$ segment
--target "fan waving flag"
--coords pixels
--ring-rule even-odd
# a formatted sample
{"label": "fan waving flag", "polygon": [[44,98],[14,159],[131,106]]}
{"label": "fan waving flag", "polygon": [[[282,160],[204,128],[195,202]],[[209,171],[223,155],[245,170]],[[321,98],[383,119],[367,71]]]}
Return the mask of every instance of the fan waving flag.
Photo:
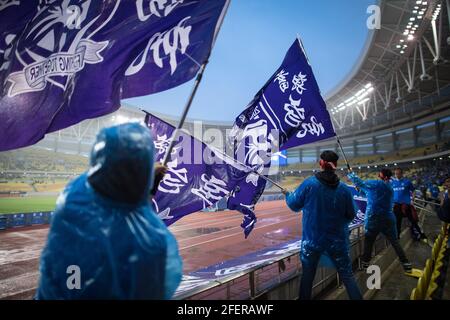
{"label": "fan waving flag", "polygon": [[300,40],[297,39],[289,49],[282,64],[274,74],[257,94],[249,105],[236,119],[229,141],[234,151],[234,156],[237,161],[256,170],[259,174],[251,173],[244,179],[239,184],[228,201],[228,208],[240,210],[245,216],[243,226],[246,230],[246,234],[250,233],[256,222],[254,207],[265,188],[267,181],[259,176],[268,175],[272,156],[277,151],[330,138],[336,135],[330,117]]}
{"label": "fan waving flag", "polygon": [[[219,151],[207,146],[183,131],[178,136],[176,144],[170,156],[170,160],[167,164],[168,170],[158,187],[156,195],[152,199],[155,210],[166,225],[171,225],[182,217],[209,207],[228,195],[248,172],[249,169],[235,163],[233,158],[226,156]],[[152,133],[154,140],[156,161],[161,161],[165,155],[175,128],[170,124],[153,115],[147,114],[145,121]]]}
{"label": "fan waving flag", "polygon": [[209,55],[228,4],[230,0],[169,0],[165,1],[147,0],[117,0],[113,1],[35,0],[2,0],[0,4],[0,35],[0,79],[1,83],[0,102],[0,151],[26,146],[37,142],[46,134],[75,124],[85,119],[97,117],[117,110],[120,105],[120,99],[155,93],[172,88],[192,79],[197,73]]}

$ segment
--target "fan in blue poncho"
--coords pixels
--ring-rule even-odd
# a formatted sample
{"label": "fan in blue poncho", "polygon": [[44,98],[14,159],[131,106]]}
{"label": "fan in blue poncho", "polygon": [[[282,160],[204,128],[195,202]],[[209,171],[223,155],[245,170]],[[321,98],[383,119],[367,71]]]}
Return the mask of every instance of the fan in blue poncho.
{"label": "fan in blue poncho", "polygon": [[362,180],[353,172],[348,173],[348,178],[354,183],[356,187],[363,191],[367,197],[367,205],[365,215],[365,228],[364,251],[361,262],[363,267],[367,268],[370,262],[373,246],[379,233],[383,233],[392,245],[400,260],[404,269],[408,273],[412,271],[412,266],[405,254],[397,238],[396,219],[393,212],[393,201],[394,191],[390,182],[392,175],[391,169],[382,169],[379,173],[379,180]]}
{"label": "fan in blue poncho", "polygon": [[104,129],[98,135],[91,153],[90,168],[87,172],[70,182],[58,199],[47,242],[42,254],[40,264],[40,279],[36,299],[170,299],[181,281],[182,271],[182,263],[178,251],[176,240],[150,206],[149,196],[153,183],[153,167],[154,149],[153,142],[148,129],[136,123],[128,123]]}
{"label": "fan in blue poncho", "polygon": [[335,172],[337,165],[338,155],[332,151],[324,151],[320,156],[320,165],[322,170],[314,176],[307,179],[294,191],[286,193],[286,202],[289,208],[296,212],[302,210],[302,240],[300,256],[302,263],[302,273],[299,296],[303,300],[311,299],[312,287],[319,261],[322,255],[326,255],[330,258],[337,270],[346,288],[350,299],[363,299],[353,275],[352,264],[349,253],[349,232],[348,225],[355,218],[356,210],[350,189],[343,183],[339,179]]}

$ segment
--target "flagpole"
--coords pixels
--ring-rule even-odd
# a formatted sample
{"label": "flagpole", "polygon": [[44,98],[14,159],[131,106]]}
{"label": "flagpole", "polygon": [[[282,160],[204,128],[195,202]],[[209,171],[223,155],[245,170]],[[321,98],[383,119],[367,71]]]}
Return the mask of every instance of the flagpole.
{"label": "flagpole", "polygon": [[[206,146],[216,153],[220,154],[224,157],[248,170],[248,171],[256,174],[265,180],[270,182],[281,190],[286,192],[286,189],[272,179],[258,172],[254,169],[246,165],[231,157],[225,153],[218,149],[212,146],[209,146],[205,143]],[[151,114],[145,110],[144,109],[140,109],[141,111],[145,113],[146,116],[144,121],[147,123],[147,118],[151,116]]]}
{"label": "flagpole", "polygon": [[[336,139],[342,154],[348,170],[351,171],[352,171],[351,167],[349,163],[343,148],[338,135],[336,133]],[[297,36],[297,40],[301,49],[303,52],[309,64],[308,56],[307,58],[306,52],[304,49],[304,47],[300,37],[298,33]],[[334,132],[336,132],[333,122],[331,120],[331,123],[333,127]]]}
{"label": "flagpole", "polygon": [[258,172],[254,171],[254,173],[255,173],[265,180],[270,182],[277,187],[283,192],[287,192],[288,191],[279,184],[270,178]]}
{"label": "flagpole", "polygon": [[211,147],[207,146],[216,153],[219,153],[223,156],[227,158],[241,166],[256,174],[260,177],[271,183],[277,187],[283,192],[284,192],[288,191],[279,184],[272,179],[265,175],[260,173],[254,169],[239,161],[231,157],[225,153],[218,149],[214,147]]}
{"label": "flagpole", "polygon": [[164,157],[162,165],[166,166],[170,158],[170,155],[175,145],[177,137],[179,132],[183,126],[188,112],[190,108],[196,93],[201,81],[207,64],[208,64],[211,53],[221,27],[223,23],[224,18],[228,9],[231,0],[227,0],[225,4],[221,15],[218,22],[212,42],[211,47],[205,61],[201,65],[199,73],[198,73],[193,87],[187,102],[182,113],[180,120],[172,136],[169,147],[168,147]]}
{"label": "flagpole", "polygon": [[337,134],[336,137],[336,139],[342,154],[348,170],[351,171],[352,171],[352,169],[348,161],[345,153],[339,138]]}

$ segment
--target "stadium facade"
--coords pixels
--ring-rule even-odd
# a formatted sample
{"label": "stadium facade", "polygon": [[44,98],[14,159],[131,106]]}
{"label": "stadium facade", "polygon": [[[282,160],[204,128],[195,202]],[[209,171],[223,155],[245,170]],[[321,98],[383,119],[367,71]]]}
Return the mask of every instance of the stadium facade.
{"label": "stadium facade", "polygon": [[[325,99],[336,130],[341,139],[346,154],[350,158],[378,155],[382,155],[435,144],[435,152],[448,150],[450,138],[450,64],[449,1],[422,1],[410,0],[388,1],[380,0],[379,5],[381,12],[381,24],[378,29],[369,30],[368,38],[359,59],[345,79],[326,95]],[[64,153],[87,155],[99,129],[112,124],[131,120],[142,121],[145,115],[138,107],[124,105],[118,112],[96,119],[88,120],[64,130],[49,134],[35,146]],[[316,162],[320,152],[326,149],[338,150],[335,139],[287,150],[288,164]],[[232,122],[218,122],[189,119],[185,124],[185,128],[208,144],[216,144],[215,137],[202,135],[214,129],[222,131],[222,138],[231,127]],[[163,119],[173,124],[177,123],[177,118],[151,111]],[[159,110],[157,106],[141,106],[148,110]],[[203,126],[199,136],[197,131],[198,126]]]}

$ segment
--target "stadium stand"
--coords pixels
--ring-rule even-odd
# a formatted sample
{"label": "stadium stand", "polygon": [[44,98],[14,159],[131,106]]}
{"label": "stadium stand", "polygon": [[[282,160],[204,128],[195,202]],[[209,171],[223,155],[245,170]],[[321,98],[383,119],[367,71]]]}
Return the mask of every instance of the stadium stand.
{"label": "stadium stand", "polygon": [[[351,164],[362,178],[376,178],[378,168],[382,166],[396,167],[395,163],[404,168],[405,176],[413,180],[416,187],[426,192],[418,195],[424,198],[429,197],[428,187],[433,184],[440,185],[444,177],[450,174],[449,152],[450,148],[450,80],[449,47],[444,37],[450,33],[447,6],[443,5],[439,16],[436,12],[442,1],[424,1],[424,14],[420,21],[413,11],[419,1],[407,0],[390,1],[380,0],[379,5],[383,14],[380,28],[370,32],[366,45],[352,71],[325,98],[333,122]],[[0,153],[0,192],[44,192],[57,190],[74,175],[84,171],[87,166],[87,155],[99,130],[104,127],[122,122],[143,120],[144,115],[137,107],[124,105],[118,111],[103,117],[84,121],[70,128],[49,134],[34,147],[8,152]],[[187,299],[211,297],[211,291],[220,289],[221,298],[284,298],[295,299],[298,291],[298,276],[301,272],[297,248],[277,260],[252,266],[222,281],[211,281],[201,288],[182,297]],[[317,168],[318,155],[324,150],[340,151],[334,139],[287,150],[288,166],[280,168],[280,173],[273,177],[289,189],[294,189]],[[429,260],[420,267],[425,269],[413,292],[409,288],[406,295],[412,299],[434,299],[441,288],[448,251],[444,249],[449,234],[441,231],[431,250]],[[339,287],[339,278],[327,268],[321,268],[314,285],[316,298],[329,289]],[[357,265],[363,238],[357,227],[351,245],[353,262]],[[232,122],[201,122],[204,136],[207,129],[218,129],[224,133],[231,128]],[[375,247],[375,253],[382,259],[389,260],[389,248],[382,238]],[[151,105],[148,110],[172,124],[176,123],[177,118],[155,112],[160,107]],[[415,34],[410,42],[404,32],[413,25],[411,18],[415,19],[414,28]],[[188,119],[184,127],[192,132],[196,120]],[[402,239],[405,244],[410,238],[406,229]],[[401,281],[395,289],[403,288],[404,276]],[[267,191],[278,192],[277,188],[271,188],[269,183]],[[427,210],[434,214],[432,206],[427,206]],[[214,141],[208,139],[205,143],[214,145]],[[368,94],[361,100],[361,93]]]}
{"label": "stadium stand", "polygon": [[19,150],[3,152],[0,153],[0,171],[13,171],[21,172],[19,171],[27,172],[32,171],[43,172],[82,173],[87,167],[88,158],[78,155],[73,155],[55,152],[43,149],[32,147],[28,148],[24,148]]}

